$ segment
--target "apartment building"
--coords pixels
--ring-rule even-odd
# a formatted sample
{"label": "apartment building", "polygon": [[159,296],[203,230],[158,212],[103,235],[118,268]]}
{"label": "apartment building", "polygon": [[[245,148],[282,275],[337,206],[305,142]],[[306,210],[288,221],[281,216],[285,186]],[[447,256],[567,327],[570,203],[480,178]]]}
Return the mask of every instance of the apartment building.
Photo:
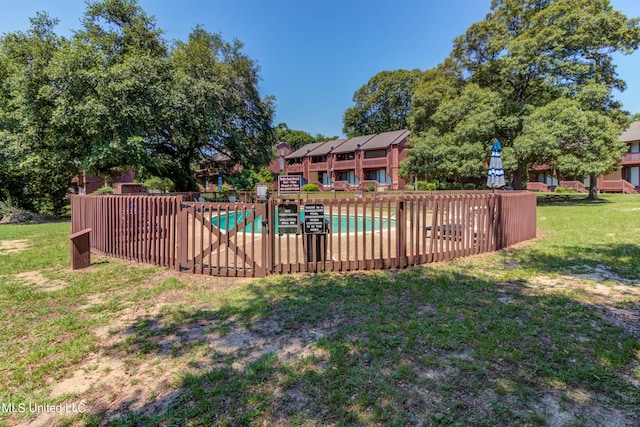
{"label": "apartment building", "polygon": [[285,156],[285,172],[290,175],[301,175],[304,183],[317,183],[325,189],[360,189],[372,186],[376,188],[380,187],[393,190],[403,189],[406,183],[398,174],[400,162],[407,157],[406,149],[410,133],[407,129],[389,132],[309,144]]}

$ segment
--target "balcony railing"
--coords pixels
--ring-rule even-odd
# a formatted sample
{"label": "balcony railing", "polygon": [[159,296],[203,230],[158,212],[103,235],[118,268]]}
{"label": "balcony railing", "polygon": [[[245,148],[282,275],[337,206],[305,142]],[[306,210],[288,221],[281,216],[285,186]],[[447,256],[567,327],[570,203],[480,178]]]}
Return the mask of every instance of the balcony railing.
{"label": "balcony railing", "polygon": [[327,162],[320,162],[316,163],[309,163],[309,171],[326,171],[327,169]]}
{"label": "balcony railing", "polygon": [[303,172],[303,164],[301,163],[297,163],[295,164],[287,164],[285,168],[285,169],[288,173],[295,172]]}
{"label": "balcony railing", "polygon": [[640,164],[640,153],[628,153],[622,157],[622,162],[621,160],[622,165]]}
{"label": "balcony railing", "polygon": [[335,161],[333,165],[334,170],[336,170],[355,169],[355,160],[345,160],[341,161]]}
{"label": "balcony railing", "polygon": [[548,187],[545,183],[537,182],[529,182],[526,184],[526,188],[528,191],[539,192],[549,192],[549,188]]}
{"label": "balcony railing", "polygon": [[382,168],[387,167],[388,163],[388,160],[386,157],[384,157],[380,158],[362,159],[362,167],[365,168],[384,167]]}

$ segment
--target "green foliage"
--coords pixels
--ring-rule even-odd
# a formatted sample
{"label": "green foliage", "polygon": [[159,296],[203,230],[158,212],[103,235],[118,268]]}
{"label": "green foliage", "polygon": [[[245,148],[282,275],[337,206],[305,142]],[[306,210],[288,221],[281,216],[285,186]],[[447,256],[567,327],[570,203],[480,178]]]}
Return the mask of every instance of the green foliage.
{"label": "green foliage", "polygon": [[373,184],[369,183],[368,185],[367,183],[366,190],[368,192],[374,192],[375,190],[375,186]]}
{"label": "green foliage", "polygon": [[307,183],[309,184],[305,184],[302,188],[302,191],[309,192],[318,192],[319,190],[319,188],[317,184],[311,183]]}
{"label": "green foliage", "polygon": [[187,41],[177,41],[169,47],[155,21],[133,0],[105,0],[87,3],[81,26],[70,39],[58,36],[54,31],[57,21],[44,14],[36,15],[28,31],[5,34],[0,39],[0,194],[9,195],[22,207],[56,214],[64,210],[64,199],[73,178],[83,172],[109,179],[133,168],[140,175],[170,179],[180,191],[197,189],[194,173],[197,168],[229,171],[237,164],[249,169],[267,166],[273,155],[273,99],[260,96],[258,88],[258,66],[243,51],[240,41],[226,42],[217,34],[211,34],[198,27],[194,28]]}
{"label": "green foliage", "polygon": [[463,188],[463,184],[459,182],[455,182],[454,184],[453,182],[452,189],[455,190],[462,190]]}
{"label": "green foliage", "polygon": [[96,195],[113,194],[113,188],[109,186],[106,186],[99,188],[92,193],[92,194]]}
{"label": "green foliage", "polygon": [[168,178],[152,177],[144,180],[144,185],[150,190],[156,190],[164,192],[172,192],[175,186],[173,182]]}
{"label": "green foliage", "polygon": [[409,191],[414,191],[414,186],[409,184],[406,184],[404,188],[404,190]]}
{"label": "green foliage", "polygon": [[437,190],[451,190],[452,186],[451,183],[450,183],[446,181],[439,181],[437,184]]}
{"label": "green foliage", "polygon": [[343,118],[343,132],[349,137],[393,131],[407,128],[407,118],[411,110],[412,98],[414,87],[422,72],[416,69],[410,71],[401,69],[394,71],[382,71],[374,76],[354,94],[353,99],[355,106],[348,108],[345,112]]}
{"label": "green foliage", "polygon": [[248,191],[252,191],[257,183],[271,183],[274,179],[273,173],[266,168],[262,168],[257,172],[253,170],[245,169],[239,171],[235,171],[225,177],[225,180],[237,190]]}
{"label": "green foliage", "polygon": [[4,217],[12,214],[18,210],[19,210],[19,207],[12,201],[10,197],[5,200],[0,200],[0,220]]}
{"label": "green foliage", "polygon": [[571,188],[567,188],[559,186],[557,186],[554,190],[555,193],[564,194],[572,194],[576,193],[575,189]]}
{"label": "green foliage", "polygon": [[475,184],[473,183],[465,183],[463,187],[464,190],[475,190],[476,188]]}
{"label": "green foliage", "polygon": [[[414,93],[412,114],[409,120],[414,146],[402,167],[402,174],[416,173],[431,178],[455,180],[460,177],[478,177],[485,173],[482,164],[488,162],[490,145],[496,138],[503,144],[503,164],[508,175],[512,175],[515,188],[522,188],[528,164],[554,161],[563,172],[597,174],[609,172],[620,156],[618,137],[628,120],[613,97],[613,90],[622,90],[624,85],[615,72],[613,54],[634,52],[640,42],[639,19],[629,19],[605,2],[592,0],[531,2],[522,0],[499,0],[492,3],[491,10],[485,19],[474,24],[456,40],[450,56],[439,68],[425,72]],[[563,112],[559,120],[553,120],[553,112]],[[562,133],[570,127],[569,139]]]}
{"label": "green foliage", "polygon": [[428,183],[423,181],[417,181],[416,180],[415,185],[416,190],[421,191],[427,191],[428,189]]}
{"label": "green foliage", "polygon": [[287,143],[294,151],[306,145],[317,141],[318,140],[308,133],[300,130],[295,130],[289,129],[286,123],[279,123],[274,129],[275,133],[275,137],[277,141],[283,141]]}
{"label": "green foliage", "polygon": [[430,182],[426,183],[426,191],[433,191],[437,190],[437,182]]}

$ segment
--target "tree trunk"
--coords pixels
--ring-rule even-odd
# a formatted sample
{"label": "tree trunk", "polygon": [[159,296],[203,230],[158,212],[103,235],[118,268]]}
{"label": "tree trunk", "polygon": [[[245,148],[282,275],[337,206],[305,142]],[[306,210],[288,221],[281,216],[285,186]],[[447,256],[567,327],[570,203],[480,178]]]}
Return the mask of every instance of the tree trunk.
{"label": "tree trunk", "polygon": [[597,183],[598,177],[594,174],[590,174],[590,179],[588,199],[591,200],[597,200],[598,198],[598,181]]}
{"label": "tree trunk", "polygon": [[513,176],[513,189],[516,190],[523,190],[524,188],[524,179],[526,172],[526,167],[522,166],[519,163],[515,171],[514,169]]}

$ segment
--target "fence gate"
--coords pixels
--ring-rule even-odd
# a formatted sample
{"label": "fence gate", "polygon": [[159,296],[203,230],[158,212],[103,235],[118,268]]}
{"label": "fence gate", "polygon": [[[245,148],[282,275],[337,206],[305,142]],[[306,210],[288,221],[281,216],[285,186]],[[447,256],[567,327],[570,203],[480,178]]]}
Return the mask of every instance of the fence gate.
{"label": "fence gate", "polygon": [[178,257],[177,270],[201,274],[240,277],[262,277],[266,275],[265,261],[267,257],[267,239],[263,238],[267,231],[263,223],[266,217],[266,209],[264,204],[190,202],[182,201],[180,205],[178,224]]}

